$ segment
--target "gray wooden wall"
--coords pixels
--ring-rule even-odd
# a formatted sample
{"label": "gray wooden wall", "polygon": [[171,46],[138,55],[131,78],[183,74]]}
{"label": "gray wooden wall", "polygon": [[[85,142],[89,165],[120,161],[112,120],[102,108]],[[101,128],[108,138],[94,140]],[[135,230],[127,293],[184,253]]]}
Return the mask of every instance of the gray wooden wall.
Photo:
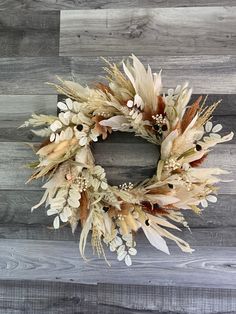
{"label": "gray wooden wall", "polygon": [[[188,214],[192,234],[187,229],[179,235],[189,242],[197,250],[190,256],[171,246],[172,256],[167,256],[150,247],[142,235],[138,235],[138,254],[131,269],[117,262],[115,256],[107,253],[113,268],[108,268],[103,261],[87,252],[91,259],[87,265],[81,260],[78,250],[79,231],[73,237],[68,227],[57,231],[50,229],[51,219],[46,217],[44,208],[31,213],[29,208],[41,197],[40,183],[34,183],[28,186],[24,184],[29,173],[24,167],[24,163],[33,159],[33,155],[25,143],[39,141],[28,130],[16,129],[33,111],[39,113],[56,113],[57,94],[44,82],[55,81],[55,75],[67,78],[74,78],[93,84],[101,74],[103,63],[99,57],[104,56],[117,61],[133,52],[157,71],[162,67],[164,84],[167,88],[188,80],[194,87],[194,94],[209,94],[209,102],[222,98],[222,105],[217,110],[214,121],[223,123],[225,133],[236,128],[236,0],[222,0],[170,0],[166,1],[156,0],[82,0],[0,0],[0,249],[0,314],[37,313],[185,313],[236,313],[236,182],[222,184],[218,204],[209,207],[200,217]],[[136,181],[152,173],[156,160],[156,147],[132,136],[115,134],[105,142],[96,144],[94,150],[97,161],[105,167],[108,172],[110,182]],[[231,171],[230,179],[236,176],[236,139],[229,143],[220,145],[210,156],[208,163],[214,166],[218,165]]]}

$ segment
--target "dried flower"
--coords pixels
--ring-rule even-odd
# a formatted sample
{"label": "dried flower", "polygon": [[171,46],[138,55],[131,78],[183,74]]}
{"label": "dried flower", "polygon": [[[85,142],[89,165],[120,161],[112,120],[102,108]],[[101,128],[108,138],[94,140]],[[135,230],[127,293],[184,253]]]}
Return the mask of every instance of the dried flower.
{"label": "dried flower", "polygon": [[[205,108],[206,98],[201,106],[201,96],[190,107],[188,105],[192,92],[187,83],[168,90],[166,96],[162,91],[161,73],[153,73],[150,67],[145,68],[138,58],[132,55],[131,62],[123,62],[123,74],[117,65],[107,62],[107,84],[100,83],[93,88],[81,86],[78,82],[61,81],[61,85],[54,85],[59,93],[67,96],[66,100],[57,104],[60,113],[56,116],[39,115],[34,114],[22,126],[38,128],[33,133],[46,138],[42,145],[35,150],[38,160],[30,165],[34,170],[30,180],[44,178],[49,179],[43,186],[45,192],[39,203],[32,207],[32,211],[45,203],[47,208],[47,215],[53,216],[53,228],[58,229],[61,223],[70,224],[73,233],[80,221],[82,227],[79,246],[81,257],[85,258],[85,247],[91,231],[91,242],[93,249],[99,256],[103,255],[108,264],[103,247],[103,243],[117,253],[117,260],[124,261],[127,266],[132,266],[132,256],[137,254],[134,234],[141,228],[152,246],[168,254],[169,250],[165,238],[174,241],[182,251],[190,253],[193,251],[187,243],[170,232],[170,228],[180,230],[171,222],[176,222],[188,227],[181,210],[191,210],[196,213],[201,213],[200,205],[204,208],[208,206],[208,202],[216,203],[217,199],[215,195],[217,191],[215,184],[221,181],[219,176],[228,173],[218,168],[200,168],[202,163],[216,144],[226,142],[232,139],[233,133],[222,136],[217,133],[222,129],[221,124],[212,125],[211,116],[218,103]],[[96,142],[100,135],[104,141],[112,131],[132,132],[150,142],[160,146],[160,159],[154,176],[136,184],[130,182],[115,186],[108,184],[105,171],[100,165],[96,165],[90,147],[90,142]]]}

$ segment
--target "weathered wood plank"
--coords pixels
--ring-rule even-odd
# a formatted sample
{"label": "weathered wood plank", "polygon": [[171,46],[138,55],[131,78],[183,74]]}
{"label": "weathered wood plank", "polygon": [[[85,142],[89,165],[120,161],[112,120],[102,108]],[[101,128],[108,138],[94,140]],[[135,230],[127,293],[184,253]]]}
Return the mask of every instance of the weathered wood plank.
{"label": "weathered wood plank", "polygon": [[46,280],[66,282],[73,281],[79,283],[93,284],[100,283],[113,283],[151,285],[161,285],[184,286],[212,288],[236,288],[236,272],[235,267],[236,249],[232,247],[197,247],[196,251],[192,254],[188,254],[181,252],[176,247],[170,248],[172,253],[170,256],[157,251],[145,243],[138,247],[138,253],[131,268],[127,268],[124,263],[118,262],[114,254],[108,252],[107,256],[112,265],[111,269],[105,264],[104,260],[91,255],[89,249],[87,255],[90,261],[86,263],[79,257],[78,244],[72,242],[54,241],[9,240],[0,240],[1,255],[0,260],[1,265],[0,272],[0,276],[2,280],[7,279],[21,280],[25,279],[36,280]]}
{"label": "weathered wood plank", "polygon": [[56,95],[19,95],[12,95],[14,96],[6,95],[0,95],[0,141],[27,141],[25,142],[42,140],[35,136],[29,129],[23,128],[18,128],[22,123],[28,119],[32,113],[51,114],[55,115],[57,111],[56,107],[57,99]]}
{"label": "weathered wood plank", "polygon": [[235,305],[236,289],[215,289],[184,287],[163,286],[125,285],[112,283],[108,284],[99,283],[96,285],[90,285],[74,283],[53,282],[49,281],[11,280],[1,280],[0,289],[0,313],[4,314],[32,313],[36,314],[68,313],[86,313],[109,314],[144,313],[171,313],[196,314],[200,313],[204,314],[221,313],[230,313],[236,309]]}
{"label": "weathered wood plank", "polygon": [[234,54],[236,47],[236,41],[234,40],[236,27],[236,8],[230,7],[218,7],[200,8],[195,7],[191,8],[166,8],[136,9],[134,14],[134,10],[125,8],[115,10],[111,9],[105,10],[101,10],[98,15],[96,10],[91,10],[87,11],[81,10],[61,11],[60,51],[60,55],[65,56],[97,56],[101,55],[105,56],[120,55],[135,53],[139,55],[189,55],[216,54],[221,55]]}
{"label": "weathered wood plank", "polygon": [[66,78],[70,77],[70,59],[66,58],[52,57],[37,57],[33,58],[29,57],[25,58],[0,58],[0,70],[1,74],[0,83],[0,94],[14,95],[25,94],[27,95],[56,94],[56,90],[44,83],[49,82],[56,81],[56,75],[61,77]]}
{"label": "weathered wood plank", "polygon": [[131,312],[134,308],[139,313],[170,313],[184,313],[193,314],[200,313],[204,314],[209,313],[209,314],[216,313],[233,313],[236,309],[236,305],[235,301],[236,293],[236,289],[214,289],[183,287],[161,286],[119,285],[115,284],[98,284],[98,299],[100,303],[113,306],[125,311],[125,310],[129,309]]}
{"label": "weathered wood plank", "polygon": [[73,283],[47,282],[46,281],[26,281],[0,280],[0,314],[10,314],[30,313],[35,314],[72,313],[84,313],[88,314],[95,313],[103,313],[96,310],[98,309],[102,310],[103,306],[99,306],[98,303],[97,293],[98,289],[96,285],[84,285]]}
{"label": "weathered wood plank", "polygon": [[166,1],[162,0],[141,0],[143,1],[137,0],[129,1],[123,0],[116,1],[114,0],[99,0],[93,1],[81,0],[83,1],[73,0],[70,1],[64,0],[7,0],[2,0],[0,4],[0,10],[13,9],[53,10],[57,10],[88,9],[100,9],[111,8],[115,9],[120,8],[145,8],[168,7],[175,7],[208,6],[235,6],[235,0],[206,0],[208,1],[200,0],[180,0],[182,1],[170,0]]}
{"label": "weathered wood plank", "polygon": [[53,11],[49,12],[43,11],[36,12],[22,11],[10,11],[6,14],[4,11],[0,11],[0,23],[1,27],[0,46],[0,57],[13,57],[30,56],[28,57],[36,56],[57,56],[59,52],[60,15],[59,11]]}
{"label": "weathered wood plank", "polygon": [[[90,57],[61,57],[55,58],[47,57],[39,58],[0,58],[0,94],[8,94],[12,95],[25,94],[27,95],[56,94],[56,91],[51,87],[45,84],[45,82],[56,82],[56,75],[66,79],[73,77],[84,83],[88,83],[92,84],[96,81],[102,80],[100,76],[105,74],[102,68],[105,64],[100,58]],[[163,71],[163,79],[165,90],[178,84],[183,83],[187,80],[194,88],[194,93],[221,94],[236,94],[236,56],[209,56],[203,55],[201,56],[163,56],[153,57],[149,56],[140,58],[145,64],[149,63],[152,67],[154,71],[159,71],[162,67]],[[108,59],[115,62],[119,62],[123,57],[113,57]]]}
{"label": "weathered wood plank", "polygon": [[[104,167],[107,173],[108,181],[112,184],[120,184],[127,181],[137,182],[146,178],[154,173],[154,168],[159,155],[157,146],[147,143],[134,143],[131,147],[130,143],[117,143],[98,142],[94,148],[94,154],[96,162]],[[40,186],[40,181],[32,182],[26,187],[24,183],[30,174],[30,171],[24,167],[25,163],[31,162],[35,160],[34,154],[28,146],[23,143],[7,142],[1,144],[0,161],[0,174],[1,180],[0,185],[0,189],[31,190],[38,190]],[[230,175],[226,175],[225,178],[235,178],[235,160],[236,148],[234,144],[222,144],[214,151],[210,152],[208,159],[205,163],[206,166],[219,167],[232,172]],[[221,184],[221,193],[226,194],[236,194],[236,182]],[[125,160],[122,156],[126,156]]]}

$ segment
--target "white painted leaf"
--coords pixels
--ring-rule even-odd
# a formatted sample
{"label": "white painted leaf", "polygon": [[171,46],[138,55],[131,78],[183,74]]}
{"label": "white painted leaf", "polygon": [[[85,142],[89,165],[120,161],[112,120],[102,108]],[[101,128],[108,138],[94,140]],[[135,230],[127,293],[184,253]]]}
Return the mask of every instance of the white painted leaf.
{"label": "white painted leaf", "polygon": [[60,112],[58,116],[60,120],[64,125],[69,125],[70,120],[68,119],[70,118],[66,117],[66,114],[62,112],[61,113]]}
{"label": "white painted leaf", "polygon": [[59,135],[60,139],[60,143],[61,142],[65,140],[65,134],[64,130],[62,130]]}
{"label": "white painted leaf", "polygon": [[213,125],[211,121],[207,121],[206,126],[205,124],[205,129],[208,134],[211,130]]}
{"label": "white painted leaf", "polygon": [[217,197],[213,195],[209,195],[205,198],[210,202],[215,203],[217,202]]}
{"label": "white painted leaf", "polygon": [[127,266],[131,266],[132,265],[132,261],[130,256],[128,255],[126,255],[125,258],[125,263]]}
{"label": "white painted leaf", "polygon": [[133,247],[132,247],[130,248],[129,248],[128,252],[129,254],[134,256],[135,255],[137,254],[137,250]]}
{"label": "white painted leaf", "polygon": [[165,240],[161,237],[157,231],[150,226],[146,226],[145,224],[142,224],[142,228],[147,238],[151,244],[159,250],[167,254],[170,254]]}
{"label": "white painted leaf", "polygon": [[71,127],[67,127],[65,131],[65,138],[66,140],[70,140],[73,136],[73,131]]}
{"label": "white painted leaf", "polygon": [[50,142],[53,142],[55,139],[55,133],[52,133],[50,136]]}
{"label": "white painted leaf", "polygon": [[62,123],[58,120],[54,121],[50,126],[50,129],[54,132],[55,132],[62,127]]}
{"label": "white painted leaf", "polygon": [[56,134],[54,142],[57,143],[61,142],[60,141],[60,137],[59,134]]}
{"label": "white painted leaf", "polygon": [[66,104],[62,102],[58,102],[57,105],[58,108],[63,111],[67,111],[68,109],[67,105]]}
{"label": "white painted leaf", "polygon": [[69,98],[67,98],[66,101],[65,101],[70,111],[71,110],[73,109],[73,103],[71,99]]}
{"label": "white painted leaf", "polygon": [[68,220],[68,218],[65,212],[64,211],[59,214],[59,215],[62,222],[67,222]]}
{"label": "white painted leaf", "polygon": [[117,236],[113,241],[115,242],[116,246],[118,246],[122,245],[123,242],[121,238]]}
{"label": "white painted leaf", "polygon": [[76,199],[69,197],[68,202],[69,205],[74,208],[78,208],[80,205],[80,203],[78,199]]}
{"label": "white painted leaf", "polygon": [[119,255],[125,251],[125,245],[121,245],[117,250],[117,254]]}
{"label": "white painted leaf", "polygon": [[201,201],[201,205],[205,208],[209,206],[208,205],[207,199],[206,201],[205,199]]}
{"label": "white painted leaf", "polygon": [[71,211],[70,207],[65,207],[64,210],[65,215],[68,217],[70,217],[72,215],[72,211]]}
{"label": "white painted leaf", "polygon": [[128,122],[126,117],[119,115],[115,116],[114,116],[108,119],[103,120],[99,122],[100,125],[105,126],[111,127],[113,130],[117,130],[122,129],[123,124]]}
{"label": "white painted leaf", "polygon": [[127,251],[125,251],[123,252],[117,256],[118,261],[122,261],[126,256],[127,255]]}
{"label": "white painted leaf", "polygon": [[104,191],[105,190],[108,188],[108,184],[106,182],[102,181],[101,183],[101,187]]}
{"label": "white painted leaf", "polygon": [[58,214],[58,211],[55,209],[51,209],[51,208],[47,210],[47,215],[50,216],[56,214]]}
{"label": "white painted leaf", "polygon": [[75,101],[74,103],[73,101],[73,108],[75,112],[79,112],[81,109],[81,104]]}
{"label": "white painted leaf", "polygon": [[79,144],[82,146],[86,145],[87,143],[87,137],[85,136],[83,137],[79,140]]}
{"label": "white painted leaf", "polygon": [[122,239],[125,241],[132,241],[132,237],[133,239],[132,234],[129,233],[129,234],[122,235]]}
{"label": "white painted leaf", "polygon": [[216,133],[217,132],[221,131],[223,127],[222,126],[221,124],[217,124],[212,128],[212,132]]}
{"label": "white painted leaf", "polygon": [[126,244],[127,247],[136,247],[136,242],[132,240],[131,241],[127,241]]}
{"label": "white painted leaf", "polygon": [[217,133],[210,133],[210,138],[211,140],[214,139],[218,139],[216,140],[221,139],[221,135]]}
{"label": "white painted leaf", "polygon": [[54,229],[59,229],[60,225],[59,215],[58,217],[57,215],[54,219],[53,224]]}
{"label": "white painted leaf", "polygon": [[110,247],[109,247],[111,252],[113,252],[117,249],[116,248],[115,246],[111,244]]}

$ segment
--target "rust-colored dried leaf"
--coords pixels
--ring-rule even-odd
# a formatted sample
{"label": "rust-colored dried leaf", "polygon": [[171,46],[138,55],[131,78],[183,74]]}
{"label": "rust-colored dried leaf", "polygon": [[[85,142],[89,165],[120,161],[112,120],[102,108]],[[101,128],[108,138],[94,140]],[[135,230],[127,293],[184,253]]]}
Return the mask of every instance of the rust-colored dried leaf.
{"label": "rust-colored dried leaf", "polygon": [[107,137],[109,132],[110,135],[112,133],[112,129],[111,127],[101,126],[99,122],[105,119],[104,118],[104,117],[99,115],[95,115],[97,116],[92,117],[92,119],[95,123],[95,128],[94,126],[95,131],[96,131],[101,135],[103,140],[105,140]]}
{"label": "rust-colored dried leaf", "polygon": [[38,149],[42,148],[42,147],[46,146],[51,143],[49,138],[45,139],[38,147]]}
{"label": "rust-colored dried leaf", "polygon": [[108,93],[113,94],[113,93],[109,86],[102,83],[97,83],[96,86],[96,88],[101,90],[105,93]]}
{"label": "rust-colored dried leaf", "polygon": [[141,202],[141,203],[143,210],[155,216],[156,215],[165,215],[169,213],[165,210],[165,209],[161,207],[157,204],[153,204],[153,206],[150,202],[146,201],[145,201]]}
{"label": "rust-colored dried leaf", "polygon": [[88,193],[85,191],[84,190],[81,194],[80,205],[80,218],[82,226],[84,225],[87,219],[89,212],[89,200]]}
{"label": "rust-colored dried leaf", "polygon": [[161,114],[164,115],[165,111],[165,102],[164,104],[163,98],[162,96],[158,96],[158,107],[157,114]]}
{"label": "rust-colored dried leaf", "polygon": [[202,99],[202,96],[199,96],[197,100],[195,101],[191,107],[189,107],[184,116],[182,120],[181,127],[182,134],[185,131],[188,126],[195,116],[198,110],[199,110],[199,106]]}
{"label": "rust-colored dried leaf", "polygon": [[206,154],[201,157],[201,158],[190,163],[191,167],[197,167],[201,165],[203,163],[207,156],[207,154]]}

